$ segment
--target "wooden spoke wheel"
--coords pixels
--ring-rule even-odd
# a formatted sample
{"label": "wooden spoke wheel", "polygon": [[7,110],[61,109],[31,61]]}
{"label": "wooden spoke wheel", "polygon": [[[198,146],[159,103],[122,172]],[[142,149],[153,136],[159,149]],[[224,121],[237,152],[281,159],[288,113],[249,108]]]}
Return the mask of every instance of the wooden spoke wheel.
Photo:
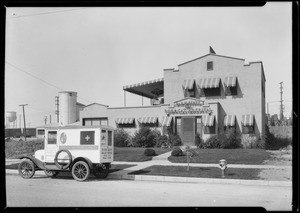
{"label": "wooden spoke wheel", "polygon": [[72,167],[72,175],[75,180],[80,181],[84,181],[89,177],[90,173],[90,169],[87,163],[83,161],[79,161],[75,163]]}
{"label": "wooden spoke wheel", "polygon": [[44,174],[45,172],[46,176],[51,177],[56,177],[57,176],[59,172],[58,171],[50,170],[44,170]]}
{"label": "wooden spoke wheel", "polygon": [[106,164],[101,164],[99,165],[95,165],[93,169],[93,173],[97,178],[101,178],[103,179],[107,177],[109,173],[109,166]]}
{"label": "wooden spoke wheel", "polygon": [[27,179],[32,178],[35,173],[35,166],[33,162],[29,160],[25,160],[21,162],[18,167],[18,171],[20,175],[22,178]]}

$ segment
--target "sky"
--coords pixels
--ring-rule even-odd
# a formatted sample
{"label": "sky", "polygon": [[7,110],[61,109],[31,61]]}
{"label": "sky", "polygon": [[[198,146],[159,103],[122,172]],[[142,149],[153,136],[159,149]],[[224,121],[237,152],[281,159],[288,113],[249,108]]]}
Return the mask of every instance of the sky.
{"label": "sky", "polygon": [[[25,107],[26,123],[27,127],[34,127],[45,124],[45,115],[48,124],[51,116],[52,123],[56,121],[55,110],[55,98],[59,91],[76,91],[78,96],[77,101],[83,104],[99,103],[115,107],[124,107],[124,97],[123,86],[155,79],[163,78],[163,69],[170,68],[177,68],[179,64],[200,57],[209,53],[209,45],[213,48],[216,54],[245,59],[246,63],[253,61],[262,61],[266,78],[266,102],[269,102],[269,114],[279,114],[280,82],[283,82],[283,97],[285,109],[284,115],[290,118],[292,107],[292,4],[283,2],[271,2],[262,7],[142,7],[135,8],[85,7],[78,8],[66,7],[49,8],[45,7],[6,7],[5,73],[5,112],[13,111],[17,112],[17,128],[20,122],[19,118],[22,114],[21,104],[29,104]],[[142,97],[126,92],[126,106],[142,106]],[[144,98],[144,105],[149,105],[149,99]]]}

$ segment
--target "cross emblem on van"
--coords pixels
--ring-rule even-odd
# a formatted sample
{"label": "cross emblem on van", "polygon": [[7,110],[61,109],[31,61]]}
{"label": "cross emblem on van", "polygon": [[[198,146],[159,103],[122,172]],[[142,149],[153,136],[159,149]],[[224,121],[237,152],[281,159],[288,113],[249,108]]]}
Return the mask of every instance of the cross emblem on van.
{"label": "cross emblem on van", "polygon": [[87,135],[85,138],[87,142],[90,138],[88,135]]}

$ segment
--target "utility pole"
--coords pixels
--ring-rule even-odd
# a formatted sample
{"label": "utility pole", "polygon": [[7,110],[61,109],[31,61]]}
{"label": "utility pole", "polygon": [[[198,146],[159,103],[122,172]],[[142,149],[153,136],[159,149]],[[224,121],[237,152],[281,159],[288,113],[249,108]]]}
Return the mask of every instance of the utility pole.
{"label": "utility pole", "polygon": [[59,97],[57,96],[55,96],[55,101],[56,109],[55,113],[57,116],[57,123],[59,123]]}
{"label": "utility pole", "polygon": [[45,116],[44,120],[45,122],[45,126],[47,123],[47,116]]}
{"label": "utility pole", "polygon": [[26,127],[25,114],[24,106],[27,106],[29,104],[22,104],[18,106],[22,106],[23,110],[23,114],[24,124],[24,132],[25,142],[26,140]]}
{"label": "utility pole", "polygon": [[51,113],[49,116],[50,122],[51,125]]}
{"label": "utility pole", "polygon": [[282,86],[283,82],[278,83],[280,84],[280,120],[282,123],[283,119],[283,102],[282,98],[283,90],[282,92],[283,87]]}

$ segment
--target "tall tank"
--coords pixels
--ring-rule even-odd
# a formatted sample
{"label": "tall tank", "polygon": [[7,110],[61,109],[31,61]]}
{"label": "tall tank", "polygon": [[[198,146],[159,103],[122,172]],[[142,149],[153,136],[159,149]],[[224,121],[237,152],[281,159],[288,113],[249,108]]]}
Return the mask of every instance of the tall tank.
{"label": "tall tank", "polygon": [[17,116],[15,111],[9,111],[7,112],[6,113],[6,126],[7,128],[11,127],[11,123],[12,123],[14,124],[16,120]]}
{"label": "tall tank", "polygon": [[65,91],[61,91],[63,92],[59,92],[59,123],[63,126],[76,122],[76,108],[77,96],[77,92]]}

